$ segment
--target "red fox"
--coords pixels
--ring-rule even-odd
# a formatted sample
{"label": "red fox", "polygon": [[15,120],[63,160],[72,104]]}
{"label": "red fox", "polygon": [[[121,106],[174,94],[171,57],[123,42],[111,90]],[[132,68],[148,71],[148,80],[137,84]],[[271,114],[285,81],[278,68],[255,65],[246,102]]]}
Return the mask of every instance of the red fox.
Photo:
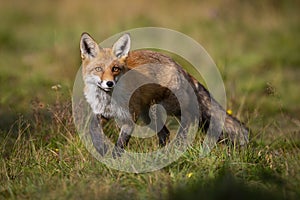
{"label": "red fox", "polygon": [[[230,140],[238,143],[243,146],[248,143],[249,130],[238,120],[232,116],[227,114],[224,110],[213,98],[205,87],[189,74],[178,64],[171,58],[161,53],[149,50],[140,50],[130,51],[131,43],[131,39],[129,34],[124,34],[115,42],[111,48],[101,48],[88,33],[83,33],[80,42],[80,47],[82,63],[82,73],[85,86],[84,93],[86,99],[95,115],[94,120],[91,125],[92,142],[98,151],[103,151],[96,140],[100,139],[95,128],[99,126],[102,132],[103,123],[109,119],[113,118],[119,121],[120,129],[120,133],[113,152],[114,155],[120,155],[119,153],[124,151],[124,147],[128,144],[132,132],[134,128],[134,124],[139,117],[146,123],[150,123],[149,110],[153,102],[163,105],[168,115],[179,117],[184,114],[185,118],[180,121],[181,127],[177,137],[186,138],[187,131],[188,127],[194,119],[192,117],[196,111],[187,108],[189,104],[194,103],[191,94],[194,93],[196,97],[199,126],[207,130],[211,121],[217,121],[213,126],[219,126],[223,123],[218,122],[218,116],[221,112],[226,113],[222,135],[226,135]],[[135,70],[144,77],[153,77],[158,84],[146,84],[136,90],[130,98],[129,107],[121,106],[122,102],[117,102],[112,99],[112,93],[116,88],[120,79],[131,70]],[[157,133],[160,146],[165,146],[169,139],[170,132],[166,126],[162,123],[162,127]],[[173,91],[179,92],[181,97],[185,100],[184,105],[180,105],[176,96]],[[136,80],[130,80],[133,81],[122,88],[129,91],[134,85]],[[143,65],[142,69],[138,67]],[[158,69],[157,66],[163,66]],[[190,85],[189,89],[186,85]]]}

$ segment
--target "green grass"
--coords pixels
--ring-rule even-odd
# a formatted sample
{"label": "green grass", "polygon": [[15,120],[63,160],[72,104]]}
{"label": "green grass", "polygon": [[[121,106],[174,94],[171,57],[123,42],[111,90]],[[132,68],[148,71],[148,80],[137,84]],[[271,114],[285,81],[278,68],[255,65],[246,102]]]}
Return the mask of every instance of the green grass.
{"label": "green grass", "polygon": [[[300,39],[299,41],[300,27],[299,2],[291,0],[287,1],[268,0],[264,1],[214,1],[204,2],[175,0],[177,1],[144,1],[134,0],[130,2],[104,1],[44,1],[31,0],[21,2],[13,1],[1,2],[0,13],[1,18],[0,35],[0,199],[124,199],[186,199],[190,198],[215,199],[225,198],[236,199],[253,199],[257,198],[274,199],[300,199],[300,96],[298,91],[300,83]],[[80,33],[89,31],[99,42],[118,32],[142,26],[161,26],[174,29],[189,35],[203,45],[216,63],[222,75],[226,87],[228,108],[252,129],[249,145],[242,149],[220,143],[207,157],[199,158],[201,137],[194,144],[181,158],[165,168],[151,173],[131,174],[114,170],[97,161],[86,149],[79,137],[73,124],[71,112],[71,92],[76,73],[80,65],[79,46]],[[55,90],[50,87],[61,84],[61,89]],[[139,145],[136,140],[132,140],[132,146]],[[108,133],[112,134],[113,130],[107,129]]]}

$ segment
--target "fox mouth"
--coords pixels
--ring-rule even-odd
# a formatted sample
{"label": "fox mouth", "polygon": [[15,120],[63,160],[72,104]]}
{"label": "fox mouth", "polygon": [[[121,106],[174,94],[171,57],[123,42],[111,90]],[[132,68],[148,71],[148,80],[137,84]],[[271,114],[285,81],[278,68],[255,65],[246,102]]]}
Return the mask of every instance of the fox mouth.
{"label": "fox mouth", "polygon": [[97,87],[101,90],[106,91],[104,92],[109,92],[114,88],[104,88],[100,86],[102,85],[97,84]]}

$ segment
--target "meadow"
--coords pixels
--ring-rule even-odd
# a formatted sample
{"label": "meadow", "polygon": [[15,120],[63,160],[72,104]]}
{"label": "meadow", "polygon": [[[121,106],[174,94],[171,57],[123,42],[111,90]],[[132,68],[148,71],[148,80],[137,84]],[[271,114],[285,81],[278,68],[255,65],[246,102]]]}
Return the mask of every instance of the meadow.
{"label": "meadow", "polygon": [[[300,96],[299,92],[300,78],[300,26],[299,1],[294,0],[237,1],[239,0],[211,1],[184,0],[148,1],[137,0],[127,1],[73,1],[69,0],[55,1],[42,1],[32,0],[22,1],[1,1],[0,8],[0,155],[0,199],[226,199],[300,199]],[[73,83],[80,64],[79,41],[81,33],[87,31],[96,38],[99,42],[121,31],[146,26],[164,27],[179,31],[193,38],[205,48],[217,65],[224,81],[227,97],[227,107],[251,129],[250,141],[246,148],[238,148],[220,143],[207,157],[199,158],[201,136],[179,159],[163,169],[150,173],[134,174],[114,170],[99,162],[88,152],[80,139],[73,123],[71,102]]]}

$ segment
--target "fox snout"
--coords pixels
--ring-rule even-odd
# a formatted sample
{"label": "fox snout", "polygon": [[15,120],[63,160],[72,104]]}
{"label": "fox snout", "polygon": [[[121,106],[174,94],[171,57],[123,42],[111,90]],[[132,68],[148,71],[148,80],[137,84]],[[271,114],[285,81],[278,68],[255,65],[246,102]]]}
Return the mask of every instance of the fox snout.
{"label": "fox snout", "polygon": [[110,91],[115,85],[115,81],[113,81],[109,80],[109,81],[104,80],[97,83],[99,84],[96,85],[99,85],[97,86],[106,91]]}
{"label": "fox snout", "polygon": [[112,81],[107,81],[106,84],[108,87],[113,87],[114,86],[114,82]]}

